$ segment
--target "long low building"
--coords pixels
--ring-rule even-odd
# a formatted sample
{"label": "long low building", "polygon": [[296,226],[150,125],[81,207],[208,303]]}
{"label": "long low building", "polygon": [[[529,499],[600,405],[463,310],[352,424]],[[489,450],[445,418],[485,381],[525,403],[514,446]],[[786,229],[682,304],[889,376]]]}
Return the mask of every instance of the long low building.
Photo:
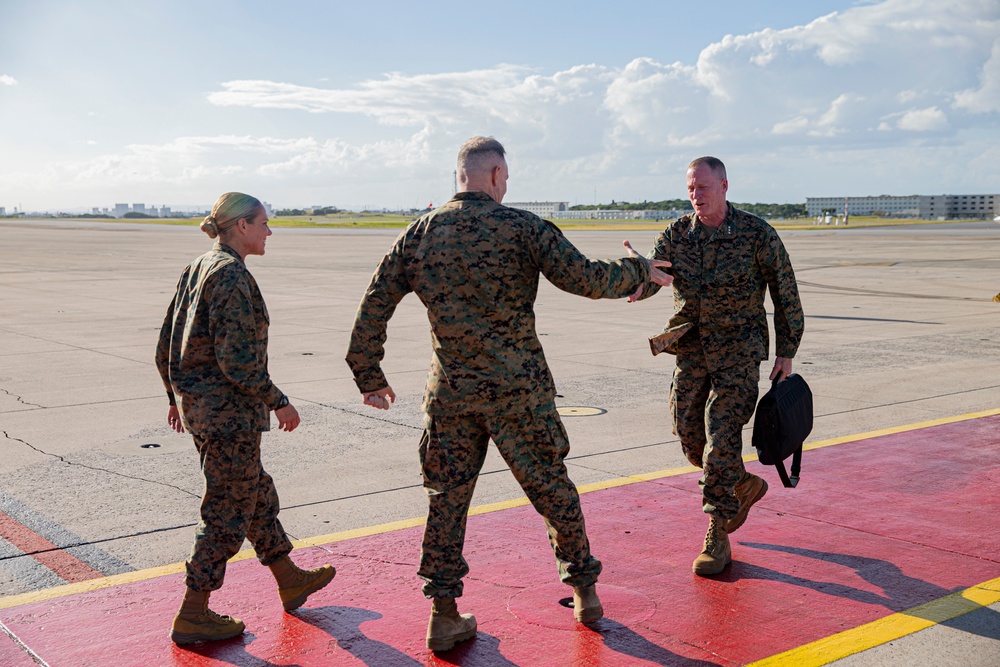
{"label": "long low building", "polygon": [[1000,194],[985,194],[981,195],[923,195],[893,196],[889,195],[856,197],[810,197],[806,199],[807,216],[820,216],[830,212],[836,215],[844,214],[845,207],[849,215],[895,217],[929,219],[989,219],[1000,214]]}
{"label": "long low building", "polygon": [[542,202],[505,202],[504,205],[508,207],[527,211],[545,219],[551,219],[554,213],[559,212],[566,211],[568,206],[568,202],[556,202],[544,201]]}

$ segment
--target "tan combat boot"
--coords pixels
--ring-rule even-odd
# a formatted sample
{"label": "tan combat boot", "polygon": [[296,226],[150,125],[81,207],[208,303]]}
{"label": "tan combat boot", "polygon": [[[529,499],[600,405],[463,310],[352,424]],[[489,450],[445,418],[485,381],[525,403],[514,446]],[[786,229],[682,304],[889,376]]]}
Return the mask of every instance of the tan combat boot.
{"label": "tan combat boot", "polygon": [[459,614],[455,598],[433,598],[432,605],[432,612],[429,621],[426,642],[427,648],[433,651],[446,651],[454,647],[458,643],[468,640],[476,635],[477,625],[475,617],[471,614]]}
{"label": "tan combat boot", "polygon": [[286,556],[268,566],[277,582],[279,595],[285,611],[291,611],[301,606],[311,594],[323,588],[334,578],[336,571],[333,566],[327,565],[311,570],[303,570],[296,566],[290,557]]}
{"label": "tan combat boot", "polygon": [[241,620],[225,615],[220,615],[208,609],[208,600],[210,593],[194,591],[187,588],[180,610],[173,621],[170,637],[173,642],[180,645],[206,641],[225,640],[244,633],[245,627]]}
{"label": "tan combat boot", "polygon": [[693,564],[694,573],[702,576],[719,574],[732,559],[730,543],[724,527],[724,521],[713,516],[710,519],[710,524],[705,539],[703,552],[696,558]]}
{"label": "tan combat boot", "polygon": [[726,522],[725,529],[728,534],[735,532],[745,521],[751,507],[766,494],[768,487],[766,481],[759,477],[744,471],[743,475],[735,488],[735,494],[741,503],[738,514]]}
{"label": "tan combat boot", "polygon": [[603,617],[603,608],[596,592],[596,585],[592,585],[585,587],[573,587],[574,593],[573,597],[574,615],[577,621],[584,624],[591,623],[598,620]]}

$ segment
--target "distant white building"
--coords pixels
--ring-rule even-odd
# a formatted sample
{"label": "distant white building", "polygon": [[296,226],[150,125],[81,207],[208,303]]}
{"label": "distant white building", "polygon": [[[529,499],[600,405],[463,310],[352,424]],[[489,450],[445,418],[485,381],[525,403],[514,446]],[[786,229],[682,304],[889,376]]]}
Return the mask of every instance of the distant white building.
{"label": "distant white building", "polygon": [[122,218],[125,214],[129,212],[129,205],[126,203],[115,203],[113,215],[117,218]]}
{"label": "distant white building", "polygon": [[[261,202],[266,214],[270,219],[273,215],[272,210],[272,205],[265,201]],[[164,215],[160,217],[165,217]]]}
{"label": "distant white building", "polygon": [[1000,213],[1000,194],[985,194],[983,195],[923,195],[893,196],[889,195],[856,197],[810,197],[806,199],[807,215],[816,217],[832,211],[836,215],[842,215],[846,206],[848,215],[899,217],[927,219],[955,219],[962,218],[989,219]]}
{"label": "distant white building", "polygon": [[546,219],[551,219],[555,213],[566,211],[568,206],[568,202],[510,202],[503,204],[509,207],[527,211]]}
{"label": "distant white building", "polygon": [[171,216],[171,207],[163,206],[159,208],[158,214],[160,218],[167,218]]}
{"label": "distant white building", "polygon": [[0,207],[0,216],[6,216],[6,211],[5,207]]}
{"label": "distant white building", "polygon": [[144,203],[132,203],[132,212],[135,213],[147,214],[146,209]]}

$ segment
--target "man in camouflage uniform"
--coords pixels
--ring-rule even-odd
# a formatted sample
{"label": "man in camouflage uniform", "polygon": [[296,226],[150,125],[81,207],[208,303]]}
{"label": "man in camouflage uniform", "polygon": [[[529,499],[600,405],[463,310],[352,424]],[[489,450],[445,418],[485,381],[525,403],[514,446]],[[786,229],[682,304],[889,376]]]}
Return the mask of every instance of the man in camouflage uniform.
{"label": "man in camouflage uniform", "polygon": [[179,644],[228,638],[244,632],[243,621],[208,610],[208,595],[222,586],[228,560],[237,553],[245,538],[251,542],[261,563],[270,568],[279,585],[279,596],[286,611],[302,605],[309,594],[328,584],[335,574],[331,565],[308,571],[299,569],[289,557],[292,547],[278,519],[279,503],[273,480],[262,468],[260,452],[261,433],[270,429],[270,411],[274,409],[280,428],[291,432],[300,422],[296,409],[270,379],[267,368],[268,313],[259,288],[244,262],[247,254],[262,254],[269,231],[266,212],[256,199],[240,193],[226,193],[201,228],[219,241],[209,252],[196,259],[183,272],[161,328],[155,359],[169,399],[168,425],[177,432],[191,431],[199,455],[206,485],[191,558],[186,563],[186,595],[172,628],[171,639]]}
{"label": "man in camouflage uniform", "polygon": [[[728,535],[743,525],[750,507],[767,492],[766,481],[746,471],[742,459],[742,429],[753,415],[757,398],[760,362],[768,357],[769,339],[764,303],[764,289],[769,290],[774,307],[775,363],[769,379],[792,374],[792,361],[804,331],[804,318],[790,259],[775,230],[762,219],[731,206],[726,199],[728,183],[724,164],[714,156],[694,160],[687,169],[688,194],[695,212],[680,218],[660,234],[648,257],[671,261],[675,312],[662,334],[650,340],[655,354],[662,350],[676,354],[676,366],[669,396],[674,428],[688,461],[702,469],[703,510],[711,516],[703,551],[693,563],[694,572],[701,575],[719,574],[732,559]],[[630,300],[644,299],[658,292],[659,286],[647,283]]]}
{"label": "man in camouflage uniform", "polygon": [[613,261],[591,261],[579,252],[555,226],[530,213],[501,206],[508,175],[503,146],[492,138],[476,137],[463,144],[458,157],[459,192],[447,204],[415,221],[402,233],[378,266],[358,309],[347,358],[365,403],[386,410],[395,396],[380,367],[388,322],[400,300],[412,290],[427,308],[431,327],[433,355],[422,406],[427,416],[419,452],[429,507],[418,574],[424,580],[423,593],[433,601],[426,646],[441,651],[475,635],[475,617],[458,614],[454,599],[463,594],[462,578],[470,571],[462,554],[469,506],[491,437],[535,509],[543,516],[562,580],[574,588],[575,617],[582,622],[596,621],[603,613],[594,587],[602,566],[591,554],[577,492],[563,464],[570,447],[554,403],[555,387],[535,330],[533,307],[541,274],[562,290],[596,299],[625,297],[650,279],[668,285],[671,278],[655,267],[666,265],[636,256]]}

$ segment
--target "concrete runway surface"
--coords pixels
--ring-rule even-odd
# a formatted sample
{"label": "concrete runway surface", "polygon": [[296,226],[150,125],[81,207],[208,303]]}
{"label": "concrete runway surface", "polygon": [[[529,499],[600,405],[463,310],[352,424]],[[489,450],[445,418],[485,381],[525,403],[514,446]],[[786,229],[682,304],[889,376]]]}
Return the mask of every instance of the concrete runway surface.
{"label": "concrete runway surface", "polygon": [[[181,268],[212,244],[196,227],[49,221],[0,221],[0,555],[0,596],[11,596],[183,561],[190,548],[202,483],[190,436],[173,434],[165,425],[166,399],[152,360],[156,337]],[[897,228],[825,229],[781,233],[793,261],[807,318],[806,333],[794,365],[814,391],[816,419],[811,442],[994,409],[1000,404],[1000,304],[991,301],[1000,290],[1000,226],[993,222]],[[277,483],[285,529],[297,540],[423,516],[426,504],[416,461],[422,421],[419,406],[430,353],[426,316],[414,295],[404,299],[390,325],[384,369],[399,399],[388,413],[364,407],[343,358],[356,306],[375,266],[398,232],[278,229],[269,240],[266,256],[248,258],[271,312],[270,372],[274,380],[292,399],[304,422],[293,434],[272,431],[264,436],[264,464]],[[660,331],[672,308],[667,292],[645,302],[591,301],[561,292],[543,280],[536,305],[538,330],[555,377],[573,450],[566,462],[575,483],[582,486],[686,465],[665,410],[673,358],[650,355],[646,338]],[[935,627],[846,659],[843,664],[1000,664],[1000,631],[992,617],[973,655],[995,661],[948,663],[949,642],[968,643],[960,630],[945,639],[919,639]],[[498,455],[491,450],[473,504],[507,502],[523,495]],[[621,257],[621,233],[569,232],[568,237],[591,257]],[[628,237],[641,252],[650,247],[654,232],[629,232]],[[684,535],[692,559],[700,549],[701,535]],[[805,485],[811,473],[808,453],[801,473]],[[976,489],[968,489],[970,509],[976,507]],[[771,363],[762,364],[762,392]],[[935,456],[924,447],[912,456]]]}

